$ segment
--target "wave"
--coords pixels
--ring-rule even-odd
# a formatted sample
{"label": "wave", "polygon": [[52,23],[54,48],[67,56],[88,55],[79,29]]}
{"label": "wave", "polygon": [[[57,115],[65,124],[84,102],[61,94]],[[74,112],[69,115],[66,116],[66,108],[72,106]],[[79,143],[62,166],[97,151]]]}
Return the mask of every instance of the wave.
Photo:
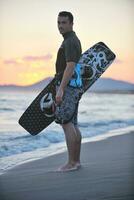
{"label": "wave", "polygon": [[[11,131],[4,133],[0,132],[0,157],[4,157],[17,154],[24,152],[31,152],[37,149],[49,147],[51,144],[63,142],[65,139],[62,129],[55,128],[55,126],[53,126],[48,129],[46,129],[39,134],[35,136],[31,136],[31,135],[25,132],[20,131],[11,132]],[[80,129],[82,133],[82,137],[85,138],[89,138],[96,135],[100,135],[105,132],[119,128],[122,128],[134,125],[134,119],[115,119],[99,120],[95,120],[95,117],[91,122],[88,117],[86,122],[84,117],[81,121],[79,124]]]}
{"label": "wave", "polygon": [[7,111],[14,112],[15,110],[16,109],[8,108],[0,108],[0,111]]}
{"label": "wave", "polygon": [[80,127],[84,127],[87,128],[93,126],[91,127],[95,127],[108,126],[114,124],[112,125],[117,124],[121,124],[130,125],[134,125],[134,120],[120,120],[116,119],[118,120],[111,120],[103,121],[105,120],[101,121],[100,120],[97,122],[92,122],[84,123],[86,122],[82,123],[83,122],[79,123]]}
{"label": "wave", "polygon": [[0,99],[0,102],[4,102],[8,100],[6,99]]}
{"label": "wave", "polygon": [[20,139],[19,141],[13,140],[15,141],[10,140],[10,144],[9,142],[5,142],[5,144],[3,145],[1,145],[0,150],[0,157],[7,157],[7,156],[19,154],[25,152],[32,152],[32,151],[37,149],[40,148],[45,148],[49,146],[50,144],[50,143],[47,139],[43,140],[43,139],[37,141],[37,140],[34,141],[33,139],[29,140],[24,140]]}

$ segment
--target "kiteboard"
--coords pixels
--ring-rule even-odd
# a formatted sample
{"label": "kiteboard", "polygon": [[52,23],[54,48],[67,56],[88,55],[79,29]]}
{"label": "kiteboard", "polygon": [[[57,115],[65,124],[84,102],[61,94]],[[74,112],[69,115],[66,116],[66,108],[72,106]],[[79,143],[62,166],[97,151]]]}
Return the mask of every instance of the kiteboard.
{"label": "kiteboard", "polygon": [[[32,135],[36,135],[39,133],[47,127],[55,120],[55,116],[54,111],[55,105],[56,87],[61,79],[61,74],[56,74],[54,78],[51,81],[38,95],[28,107],[24,113],[22,115],[19,120],[19,124],[27,131]],[[115,55],[110,49],[107,45],[102,42],[98,42],[98,43],[94,45],[82,54],[80,58],[78,63],[76,65],[74,72],[75,76],[73,77],[79,77],[79,82],[77,86],[81,88],[82,94],[86,92],[95,82],[105,71],[111,64],[114,60],[116,56]],[[70,82],[70,86],[73,87],[74,82],[77,83],[75,78],[75,81],[72,77],[72,79]]]}

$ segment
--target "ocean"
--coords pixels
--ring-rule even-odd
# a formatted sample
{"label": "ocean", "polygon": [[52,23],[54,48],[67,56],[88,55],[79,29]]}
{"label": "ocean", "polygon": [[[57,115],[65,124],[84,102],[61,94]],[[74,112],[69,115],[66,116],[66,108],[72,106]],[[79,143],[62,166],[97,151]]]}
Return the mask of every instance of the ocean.
{"label": "ocean", "polygon": [[[0,174],[13,167],[22,163],[52,155],[66,150],[65,137],[62,129],[59,125],[54,122],[48,127],[36,136],[32,136],[21,127],[18,123],[19,118],[25,110],[37,95],[37,92],[0,92]],[[96,93],[92,93],[88,92],[83,95],[80,101],[78,119],[80,129],[82,134],[83,142],[104,139],[110,136],[113,136],[119,134],[123,134],[128,132],[134,130],[134,95],[132,94]]]}

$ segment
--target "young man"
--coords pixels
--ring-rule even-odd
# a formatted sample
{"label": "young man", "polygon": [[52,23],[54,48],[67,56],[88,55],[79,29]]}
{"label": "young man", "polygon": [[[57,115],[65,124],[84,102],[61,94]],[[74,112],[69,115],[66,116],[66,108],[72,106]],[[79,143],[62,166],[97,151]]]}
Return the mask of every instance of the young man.
{"label": "young man", "polygon": [[[81,139],[81,135],[77,122],[78,106],[81,92],[80,85],[70,84],[70,82],[74,74],[75,67],[77,62],[78,62],[81,55],[81,44],[78,38],[73,30],[73,15],[69,12],[64,11],[59,13],[58,18],[58,28],[64,39],[60,47],[57,55],[56,66],[56,73],[58,74],[62,72],[62,75],[61,80],[57,87],[56,98],[56,103],[57,105],[55,114],[56,118],[55,122],[60,124],[64,130],[66,141],[68,152],[68,163],[63,166],[59,168],[59,171],[65,171],[76,170],[80,168],[80,159]],[[74,78],[75,82],[78,80],[75,80],[77,77],[74,76]]]}

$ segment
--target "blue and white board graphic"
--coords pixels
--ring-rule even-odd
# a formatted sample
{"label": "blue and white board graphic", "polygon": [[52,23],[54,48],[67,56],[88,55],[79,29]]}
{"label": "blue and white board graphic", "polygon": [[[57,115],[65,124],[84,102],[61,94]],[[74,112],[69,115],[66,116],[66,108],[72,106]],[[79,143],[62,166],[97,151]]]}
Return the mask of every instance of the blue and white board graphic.
{"label": "blue and white board graphic", "polygon": [[100,77],[113,61],[115,58],[115,54],[102,42],[100,42],[96,44],[83,53],[79,61],[76,65],[74,72],[74,78],[71,79],[70,84],[71,86],[75,86],[82,87],[84,92]]}

